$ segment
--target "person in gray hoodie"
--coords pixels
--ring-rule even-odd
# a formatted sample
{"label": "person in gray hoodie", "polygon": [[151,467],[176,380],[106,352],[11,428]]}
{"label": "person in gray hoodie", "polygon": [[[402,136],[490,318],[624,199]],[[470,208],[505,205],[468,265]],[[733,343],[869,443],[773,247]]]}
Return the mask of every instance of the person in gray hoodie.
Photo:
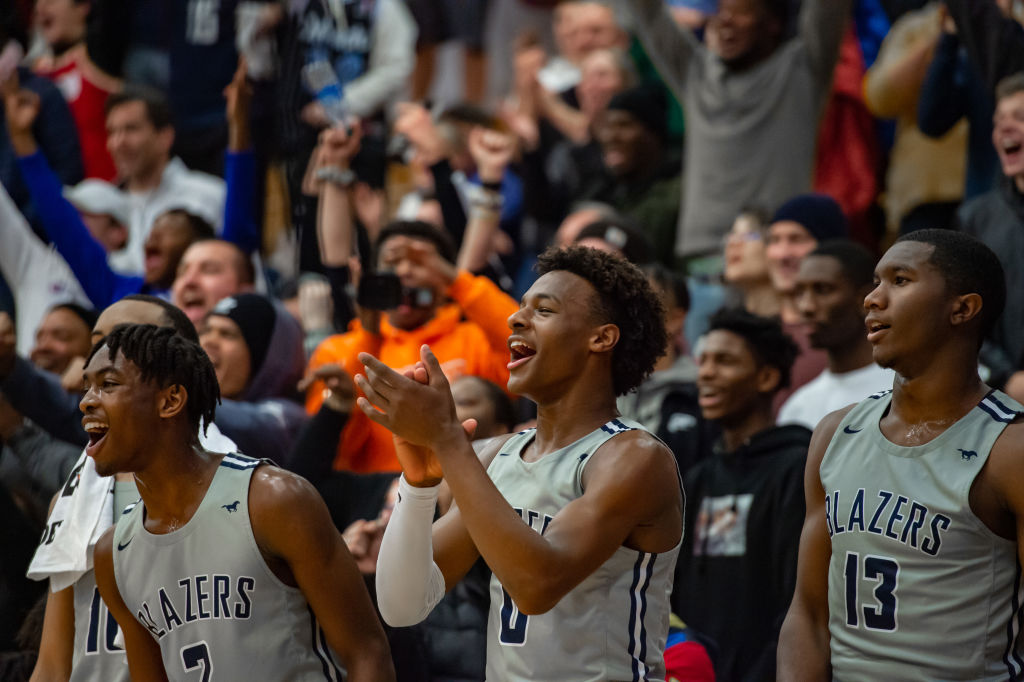
{"label": "person in gray hoodie", "polygon": [[287,469],[287,459],[295,439],[306,418],[305,409],[294,399],[297,384],[304,370],[303,335],[300,325],[281,305],[264,296],[251,293],[242,293],[221,299],[205,318],[199,329],[200,344],[211,359],[220,385],[222,403],[218,408],[218,424],[224,433],[234,440],[242,452],[251,457],[271,459]]}

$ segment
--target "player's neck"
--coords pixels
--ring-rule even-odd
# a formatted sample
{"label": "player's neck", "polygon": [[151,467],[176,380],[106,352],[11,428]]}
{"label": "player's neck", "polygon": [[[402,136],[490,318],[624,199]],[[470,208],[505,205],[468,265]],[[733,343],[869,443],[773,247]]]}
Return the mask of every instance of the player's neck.
{"label": "player's neck", "polygon": [[[567,394],[562,399],[538,405],[537,428],[534,449],[535,455],[542,455],[562,448],[574,442],[618,416],[613,392],[609,390],[604,392]],[[595,399],[594,395],[606,395],[605,399]]]}
{"label": "player's neck", "polygon": [[206,451],[199,446],[175,447],[173,451],[160,451],[152,457],[148,466],[136,472],[135,477],[138,489],[146,509],[145,528],[152,533],[159,534],[171,532],[185,525],[195,512],[207,492],[222,456]]}
{"label": "player's neck", "polygon": [[892,403],[889,415],[904,424],[951,424],[969,412],[990,389],[978,377],[976,362],[972,360],[971,365],[959,366],[952,362],[941,370],[933,365],[932,371],[924,371],[907,377],[898,371],[894,381]]}

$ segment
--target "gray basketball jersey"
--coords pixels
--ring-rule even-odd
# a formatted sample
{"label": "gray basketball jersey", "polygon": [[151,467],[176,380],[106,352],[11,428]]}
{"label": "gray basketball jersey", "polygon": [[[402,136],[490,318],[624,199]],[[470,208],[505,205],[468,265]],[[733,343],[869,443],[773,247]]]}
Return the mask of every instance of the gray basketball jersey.
{"label": "gray basketball jersey", "polygon": [[884,438],[878,423],[892,402],[888,390],[860,402],[842,420],[824,456],[819,475],[826,495],[826,520],[831,542],[828,588],[831,661],[835,680],[1021,680],[1024,656],[1020,635],[1022,594],[1015,542],[997,536],[972,513],[968,498],[971,485],[986,462],[993,443],[1023,407],[999,391],[990,392],[976,407],[929,443],[912,448],[897,445]]}
{"label": "gray basketball jersey", "polygon": [[[603,680],[663,680],[665,673],[663,654],[668,632],[670,590],[679,544],[667,553],[655,554],[619,547],[611,558],[561,599],[553,609],[541,615],[522,615],[495,576],[491,578],[488,630],[487,679],[493,682],[542,681],[577,682]],[[565,506],[582,495],[581,476],[596,449],[618,433],[644,428],[634,421],[615,419],[570,445],[533,462],[524,462],[520,454],[536,435],[533,428],[509,438],[487,469],[497,488],[531,528],[543,535],[548,523]]]}
{"label": "gray basketball jersey", "polygon": [[267,566],[253,536],[248,509],[248,493],[252,472],[264,462],[232,453],[223,458],[204,497],[193,517],[182,528],[159,536],[144,529],[145,505],[141,502],[119,520],[114,533],[114,571],[117,587],[128,609],[158,642],[169,680],[187,682],[259,680],[340,680],[344,678],[334,662],[323,633],[300,589],[283,584]]}
{"label": "gray basketball jersey", "polygon": [[[129,682],[130,678],[124,649],[114,642],[119,628],[98,593],[93,570],[88,570],[73,586],[75,632],[70,682]],[[138,500],[137,489],[133,481],[116,481],[112,502],[116,515],[125,507],[124,500]]]}

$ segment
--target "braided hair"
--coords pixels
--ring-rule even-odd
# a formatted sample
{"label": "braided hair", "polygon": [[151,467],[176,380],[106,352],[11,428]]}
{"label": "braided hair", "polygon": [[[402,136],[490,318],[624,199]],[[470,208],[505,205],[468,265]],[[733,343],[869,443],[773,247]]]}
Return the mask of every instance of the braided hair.
{"label": "braided hair", "polygon": [[212,363],[203,349],[197,344],[183,337],[172,328],[145,324],[122,324],[115,327],[107,336],[96,343],[90,354],[89,361],[104,344],[108,349],[109,357],[112,362],[118,351],[139,368],[142,381],[156,383],[162,388],[179,384],[187,393],[186,409],[189,422],[195,433],[202,422],[204,433],[206,426],[214,421],[216,405],[220,399],[219,385]]}

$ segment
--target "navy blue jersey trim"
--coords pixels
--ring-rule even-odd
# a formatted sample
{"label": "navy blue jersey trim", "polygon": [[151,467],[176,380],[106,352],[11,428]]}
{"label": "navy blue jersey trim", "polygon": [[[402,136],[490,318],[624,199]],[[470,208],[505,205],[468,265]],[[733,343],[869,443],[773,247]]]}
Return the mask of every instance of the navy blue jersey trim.
{"label": "navy blue jersey trim", "polygon": [[1020,591],[1021,585],[1020,566],[1019,559],[1016,563],[1016,569],[1011,600],[1011,610],[1006,629],[1007,643],[1003,656],[1003,660],[1009,674],[1009,680],[1019,680],[1024,670],[1024,665],[1017,650],[1017,642],[1020,636],[1020,622],[1021,616]]}

